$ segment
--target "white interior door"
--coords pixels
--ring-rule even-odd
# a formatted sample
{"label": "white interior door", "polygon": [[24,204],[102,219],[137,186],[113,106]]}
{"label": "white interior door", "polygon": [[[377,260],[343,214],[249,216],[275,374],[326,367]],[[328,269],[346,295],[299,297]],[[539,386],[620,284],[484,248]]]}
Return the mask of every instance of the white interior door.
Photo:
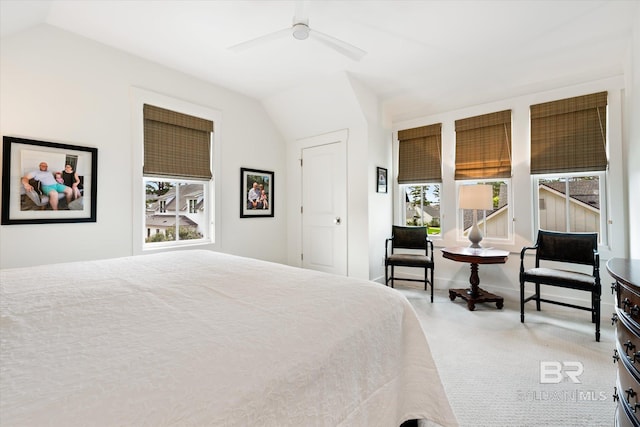
{"label": "white interior door", "polygon": [[347,276],[347,184],[346,161],[346,140],[304,148],[302,154],[302,267]]}

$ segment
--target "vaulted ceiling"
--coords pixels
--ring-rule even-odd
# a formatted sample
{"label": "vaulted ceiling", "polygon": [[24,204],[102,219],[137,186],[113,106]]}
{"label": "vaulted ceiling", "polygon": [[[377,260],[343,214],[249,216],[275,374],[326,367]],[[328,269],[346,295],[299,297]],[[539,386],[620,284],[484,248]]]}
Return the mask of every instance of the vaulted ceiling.
{"label": "vaulted ceiling", "polygon": [[[293,87],[312,84],[337,73],[347,73],[375,93],[391,119],[400,120],[548,89],[621,74],[628,59],[632,27],[637,16],[638,0],[479,0],[472,1],[442,0],[249,1],[102,0],[0,0],[0,37],[9,37],[34,25],[47,24],[94,40],[261,100]],[[286,29],[293,25],[294,16],[308,19],[310,38],[298,41]],[[331,42],[354,45],[367,53],[359,60],[353,59],[333,48]],[[286,30],[277,36],[250,43],[237,51],[229,47],[279,31]],[[340,41],[328,42],[323,33]]]}

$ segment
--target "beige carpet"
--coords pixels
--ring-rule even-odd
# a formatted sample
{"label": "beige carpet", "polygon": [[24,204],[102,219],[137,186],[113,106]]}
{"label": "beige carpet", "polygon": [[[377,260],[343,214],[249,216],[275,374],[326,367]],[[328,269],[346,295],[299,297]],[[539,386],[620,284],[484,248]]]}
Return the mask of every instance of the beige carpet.
{"label": "beige carpet", "polygon": [[[611,324],[611,313],[603,313],[601,325],[601,342],[595,342],[595,331],[588,312],[551,305],[543,303],[541,312],[535,312],[535,304],[526,305],[525,324],[520,324],[519,301],[505,296],[505,307],[498,311],[494,303],[478,304],[473,312],[467,310],[466,303],[458,298],[452,303],[446,290],[436,290],[434,302],[430,304],[428,293],[418,289],[408,282],[396,282],[396,288],[406,296],[415,308],[424,329],[451,405],[461,427],[570,426],[612,427],[615,404],[612,397],[616,378],[616,366],[613,362],[614,330]],[[564,369],[574,372],[582,366],[583,374],[575,376],[580,383],[575,383],[566,374],[558,384],[557,362],[570,362]],[[541,363],[548,368],[543,368],[541,381]]]}

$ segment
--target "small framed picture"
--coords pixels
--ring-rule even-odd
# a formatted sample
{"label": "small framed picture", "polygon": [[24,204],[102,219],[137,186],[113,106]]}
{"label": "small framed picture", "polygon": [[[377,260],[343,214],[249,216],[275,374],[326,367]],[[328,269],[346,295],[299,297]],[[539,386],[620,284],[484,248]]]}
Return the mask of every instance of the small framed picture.
{"label": "small framed picture", "polygon": [[273,204],[274,198],[274,172],[268,171],[245,168],[241,168],[241,182],[240,186],[241,190],[240,199],[240,218],[259,217],[274,217],[274,208]]}
{"label": "small framed picture", "polygon": [[96,222],[97,190],[97,148],[3,136],[2,196],[1,225],[18,224],[69,223],[82,222]]}
{"label": "small framed picture", "polygon": [[387,168],[378,167],[376,168],[377,184],[377,190],[375,190],[379,193],[387,193]]}

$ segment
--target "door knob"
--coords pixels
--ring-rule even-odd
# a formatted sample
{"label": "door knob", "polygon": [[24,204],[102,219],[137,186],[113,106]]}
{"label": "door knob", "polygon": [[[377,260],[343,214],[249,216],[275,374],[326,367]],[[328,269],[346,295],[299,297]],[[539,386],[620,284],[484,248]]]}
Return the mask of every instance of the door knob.
{"label": "door knob", "polygon": [[341,219],[340,217],[336,217],[334,221],[334,222],[336,225],[340,225],[341,223]]}

